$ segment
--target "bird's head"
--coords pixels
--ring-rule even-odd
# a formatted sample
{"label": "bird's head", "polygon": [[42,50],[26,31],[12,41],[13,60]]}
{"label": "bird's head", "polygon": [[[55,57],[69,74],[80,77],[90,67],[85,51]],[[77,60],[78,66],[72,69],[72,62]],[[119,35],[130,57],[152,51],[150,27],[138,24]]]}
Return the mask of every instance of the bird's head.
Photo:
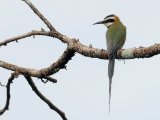
{"label": "bird's head", "polygon": [[108,28],[114,23],[118,21],[119,21],[119,20],[118,16],[117,16],[113,14],[106,16],[103,21],[100,21],[93,24],[94,25],[99,24],[103,24]]}

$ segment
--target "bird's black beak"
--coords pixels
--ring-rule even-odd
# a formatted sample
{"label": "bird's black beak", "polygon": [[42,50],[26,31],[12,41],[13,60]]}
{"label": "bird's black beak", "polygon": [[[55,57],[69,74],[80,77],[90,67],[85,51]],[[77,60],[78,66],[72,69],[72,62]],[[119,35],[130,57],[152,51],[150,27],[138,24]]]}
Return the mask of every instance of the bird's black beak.
{"label": "bird's black beak", "polygon": [[106,22],[104,21],[100,21],[95,23],[92,25],[100,24],[104,24]]}

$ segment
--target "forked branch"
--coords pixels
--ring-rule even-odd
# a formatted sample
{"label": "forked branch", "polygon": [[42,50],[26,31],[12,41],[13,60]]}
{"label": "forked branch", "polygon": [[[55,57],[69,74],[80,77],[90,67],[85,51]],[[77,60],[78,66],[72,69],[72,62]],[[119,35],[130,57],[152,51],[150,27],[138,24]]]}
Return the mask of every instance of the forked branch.
{"label": "forked branch", "polygon": [[[65,68],[66,66],[66,65],[70,59],[74,56],[75,52],[69,48],[67,48],[64,52],[62,56],[55,62],[48,67],[46,68],[42,68],[44,69],[39,70],[28,68],[26,68],[15,65],[2,61],[0,61],[0,67],[4,68],[9,70],[18,72],[19,74],[28,75],[34,77],[36,77],[42,79],[42,78],[47,79],[50,81],[55,82],[53,81],[53,78],[47,77],[49,76],[56,73],[61,69]],[[55,80],[56,83],[56,79],[54,79]]]}
{"label": "forked branch", "polygon": [[[95,48],[94,47],[81,44],[79,39],[71,38],[63,34],[56,30],[53,26],[37,8],[28,0],[23,0],[31,9],[44,23],[47,26],[49,30],[50,31],[46,31],[42,29],[37,31],[33,30],[30,32],[20,35],[4,40],[0,42],[0,46],[5,46],[10,43],[13,42],[17,42],[24,39],[25,38],[38,35],[52,37],[52,38],[56,38],[62,42],[67,44],[67,48],[66,49],[56,62],[51,63],[51,65],[45,68],[43,68],[39,70],[31,68],[26,68],[11,64],[4,61],[0,60],[0,67],[4,68],[5,69],[13,71],[24,76],[35,93],[47,104],[48,104],[51,109],[55,111],[61,116],[63,120],[67,120],[67,119],[64,113],[55,106],[38,90],[33,81],[31,77],[36,77],[41,79],[45,79],[48,81],[55,83],[58,81],[50,76],[56,73],[61,69],[64,69],[69,61],[76,54],[74,53],[78,53],[87,57],[94,58],[104,59],[108,59],[108,54],[106,50]],[[144,58],[148,58],[158,54],[160,54],[160,44],[156,44],[149,47],[143,47],[127,49],[120,49],[117,53],[117,59],[125,59]],[[1,110],[0,111],[0,115],[1,115],[9,108],[10,92],[10,85],[14,79],[16,74],[12,74],[10,78],[8,79],[7,88],[7,98],[5,107]],[[0,86],[4,86],[2,85],[0,84]]]}

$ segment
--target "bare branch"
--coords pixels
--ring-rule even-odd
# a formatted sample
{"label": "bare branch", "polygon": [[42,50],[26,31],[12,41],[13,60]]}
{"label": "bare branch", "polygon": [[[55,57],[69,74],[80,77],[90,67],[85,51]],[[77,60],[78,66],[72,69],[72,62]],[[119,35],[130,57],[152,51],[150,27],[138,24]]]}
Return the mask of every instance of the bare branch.
{"label": "bare branch", "polygon": [[64,112],[63,112],[58,108],[54,105],[53,104],[50,100],[49,100],[38,90],[31,77],[29,76],[24,76],[28,82],[32,89],[37,95],[39,98],[40,96],[40,100],[41,98],[47,105],[48,103],[48,105],[51,109],[55,111],[60,115],[63,120],[67,120],[66,116],[65,116]]}
{"label": "bare branch", "polygon": [[[76,52],[87,57],[96,58],[104,59],[108,59],[108,54],[106,50],[96,48],[92,48],[90,45],[89,47],[80,43],[78,39],[77,40],[73,38],[68,37],[56,31],[52,32],[51,31],[51,36],[52,36],[62,41],[63,42],[68,44],[70,48],[71,49],[72,49]],[[117,57],[115,58],[120,59],[126,59],[143,58],[148,58],[158,54],[160,54],[160,44],[157,44],[153,45],[149,47],[129,48],[131,49],[122,49],[117,52]]]}
{"label": "bare branch", "polygon": [[[70,59],[71,61],[71,59],[74,55],[74,51],[69,48],[67,48],[64,52],[62,56],[54,63],[50,66],[46,68],[44,68],[40,70],[33,69],[29,68],[25,68],[15,65],[2,61],[0,61],[0,67],[10,70],[15,71],[20,73],[18,74],[28,75],[34,77],[43,78],[47,79],[51,81],[51,78],[50,77],[46,77],[53,74],[57,72],[61,69],[65,68],[65,64],[67,64]],[[52,79],[53,81],[53,78]]]}
{"label": "bare branch", "polygon": [[48,81],[52,82],[53,83],[57,83],[57,80],[51,77],[47,76],[43,78],[46,79]]}
{"label": "bare branch", "polygon": [[[50,33],[50,36],[52,36],[62,41],[63,42],[68,44],[70,48],[71,49],[78,53],[87,57],[96,58],[104,59],[108,59],[108,54],[106,50],[96,48],[92,48],[90,45],[89,47],[80,43],[78,39],[68,37],[62,34],[57,31],[55,31]],[[156,44],[154,45],[153,45],[149,47],[129,48],[131,49],[121,49],[117,52],[117,56],[116,59],[126,59],[143,58],[148,58],[158,54],[160,54],[160,44]]]}
{"label": "bare branch", "polygon": [[[57,82],[57,80],[48,76],[56,73],[61,69],[66,68],[66,65],[71,58],[76,54],[74,53],[78,53],[87,57],[103,59],[108,59],[108,55],[107,51],[102,49],[94,48],[90,45],[89,46],[89,47],[80,43],[78,39],[67,37],[69,36],[64,35],[57,31],[56,30],[52,25],[34,5],[28,0],[23,0],[34,12],[46,25],[49,29],[51,31],[46,31],[42,28],[41,31],[33,31],[17,36],[7,39],[1,42],[0,41],[0,46],[7,45],[7,44],[15,41],[17,42],[27,37],[29,37],[37,35],[41,35],[55,38],[59,39],[62,43],[67,43],[67,48],[59,59],[48,67],[43,69],[39,70],[28,68],[21,67],[16,65],[10,64],[6,62],[2,61],[0,61],[0,67],[2,67],[9,70],[14,71],[14,72],[8,80],[7,86],[7,97],[6,104],[2,110],[0,110],[0,115],[1,115],[7,110],[9,106],[10,94],[10,85],[14,79],[15,78],[20,74],[24,75],[24,76],[32,88],[35,93],[47,104],[48,104],[51,109],[56,111],[62,118],[63,120],[67,120],[67,119],[64,113],[55,106],[38,90],[33,81],[31,77],[36,77],[42,79],[46,79],[46,81],[44,81],[44,83],[48,81],[55,83]],[[144,58],[148,58],[158,54],[160,54],[160,44],[156,44],[149,47],[143,47],[127,49],[120,49],[117,53],[116,59],[125,59]],[[1,84],[0,82],[0,86],[4,86]]]}
{"label": "bare branch", "polygon": [[[5,45],[6,45],[11,42],[17,41],[22,39],[28,37],[35,35],[43,35],[51,37],[54,37],[62,41],[63,42],[68,44],[72,50],[78,53],[87,57],[97,58],[104,59],[108,59],[108,54],[106,50],[86,46],[80,43],[79,40],[77,40],[73,38],[68,37],[56,31],[51,32],[49,31],[39,31],[33,30],[33,31],[17,36],[7,39],[1,42],[0,41],[0,46]],[[158,54],[160,54],[160,44],[156,44],[149,47],[141,47],[137,48],[123,49],[119,50],[117,54],[118,54],[117,59],[126,59],[143,58],[148,58]]]}
{"label": "bare branch", "polygon": [[41,31],[32,30],[32,31],[21,35],[10,38],[5,40],[1,42],[0,41],[0,46],[4,46],[2,45],[6,46],[8,43],[16,41],[17,43],[17,41],[27,37],[35,36],[36,35],[40,35],[51,36],[49,35],[50,33],[51,32]]}
{"label": "bare branch", "polygon": [[[32,36],[37,35],[43,35],[47,36],[54,37],[60,40],[64,43],[67,43],[72,50],[83,55],[87,57],[97,58],[104,59],[108,59],[108,55],[106,50],[89,47],[82,44],[77,40],[75,38],[71,38],[66,36],[55,30],[50,32],[47,32],[42,30],[40,31],[34,31],[18,36],[10,38],[1,42],[0,41],[0,46],[5,45],[7,45],[7,43],[19,40],[23,38]],[[120,59],[127,59],[142,58],[146,58],[151,57],[155,55],[160,54],[160,45],[158,44],[152,46],[144,48],[144,47],[137,48],[133,48],[124,50],[124,49],[118,51],[118,56],[115,58]],[[29,0],[24,0],[32,9],[36,11],[35,13],[41,18],[45,18],[46,19],[35,7]],[[46,21],[48,24],[49,22],[48,27],[50,23],[47,19]]]}
{"label": "bare branch", "polygon": [[5,111],[9,109],[10,95],[10,86],[15,77],[14,73],[13,72],[8,80],[8,82],[6,86],[7,90],[7,96],[6,103],[3,109],[0,110],[0,115],[2,115]]}
{"label": "bare branch", "polygon": [[50,31],[54,31],[55,29],[49,21],[45,18],[33,4],[28,0],[21,0],[23,1],[28,4],[28,5],[40,19],[45,23],[50,30]]}
{"label": "bare branch", "polygon": [[51,75],[56,73],[61,69],[66,68],[66,64],[70,61],[68,60],[72,60],[71,59],[75,54],[75,52],[71,49],[68,47],[64,52],[62,56],[54,63],[50,66],[46,68],[42,69],[41,70],[41,74],[42,72],[43,76],[46,76]]}
{"label": "bare branch", "polygon": [[12,37],[2,41],[1,43],[0,41],[0,46],[5,46],[9,43],[12,42],[16,42],[24,38],[31,37],[32,36],[39,35],[51,37],[55,37],[60,40],[64,43],[69,43],[67,44],[75,42],[75,39],[70,38],[64,35],[63,35],[60,33],[56,31],[41,31],[43,30],[39,31],[37,30],[33,30],[30,32],[24,33],[24,34]]}
{"label": "bare branch", "polygon": [[134,58],[149,58],[155,55],[156,55],[160,54],[160,44],[156,44],[154,45],[153,45],[149,47],[141,47],[134,49],[133,54],[134,54]]}
{"label": "bare branch", "polygon": [[[153,56],[156,55],[160,54],[160,44],[156,44],[154,45],[153,45],[149,47],[143,47],[135,48],[125,49],[121,49],[117,52],[117,56],[116,59],[127,59],[144,58],[148,58]],[[108,59],[108,54],[106,50],[94,48],[91,48],[81,44],[81,43],[77,42],[79,43],[75,43],[71,45],[71,49],[72,49],[77,52],[87,57],[97,58],[104,59]]]}

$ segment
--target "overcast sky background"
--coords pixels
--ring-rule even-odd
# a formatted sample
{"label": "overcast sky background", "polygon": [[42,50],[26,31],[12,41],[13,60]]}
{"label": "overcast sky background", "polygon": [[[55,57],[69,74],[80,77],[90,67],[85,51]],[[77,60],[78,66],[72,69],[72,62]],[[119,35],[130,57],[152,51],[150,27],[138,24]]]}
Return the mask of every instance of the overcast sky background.
{"label": "overcast sky background", "polygon": [[[108,83],[107,68],[108,60],[93,59],[85,57],[77,53],[74,58],[67,64],[67,70],[61,70],[56,74],[52,76],[58,80],[58,83],[54,84],[49,83],[44,85],[39,79],[33,79],[41,92],[45,95],[58,107],[65,112],[68,119],[71,120],[127,120],[160,120],[160,78],[159,76],[160,56],[155,56],[148,59],[141,59],[125,60],[125,62],[116,60],[115,75],[114,73],[112,88],[111,111],[110,116],[108,116]],[[102,19],[108,15],[113,13],[119,16],[121,20],[127,27],[127,39],[124,48],[130,48],[142,46],[146,47],[160,42],[160,22],[160,17],[159,13],[160,9],[160,1],[156,0],[149,1],[143,0],[136,0],[132,1],[124,0],[66,0],[42,0],[44,1],[31,0],[34,4],[54,26],[60,32],[70,37],[79,38],[81,43],[87,45],[92,44],[92,46],[97,48],[106,49],[105,35],[106,29],[103,25],[92,26],[92,24]],[[38,69],[46,67],[59,58],[67,46],[58,40],[53,38],[36,36],[35,40],[31,37],[21,41],[17,44],[16,42],[12,43],[0,48],[0,60],[4,61],[24,67],[29,67]],[[36,96],[26,81],[23,77],[18,77],[11,86],[11,93],[10,110],[6,112],[0,118],[2,120],[24,120],[35,119],[44,120],[42,119],[53,120],[51,119],[61,120],[60,116],[52,110]],[[47,29],[43,23],[30,9],[22,0],[2,0],[0,6],[0,41],[4,40],[11,37],[34,30]],[[4,84],[6,84],[11,72],[0,68],[0,81]],[[0,86],[0,108],[4,107],[6,93],[4,88]]]}

